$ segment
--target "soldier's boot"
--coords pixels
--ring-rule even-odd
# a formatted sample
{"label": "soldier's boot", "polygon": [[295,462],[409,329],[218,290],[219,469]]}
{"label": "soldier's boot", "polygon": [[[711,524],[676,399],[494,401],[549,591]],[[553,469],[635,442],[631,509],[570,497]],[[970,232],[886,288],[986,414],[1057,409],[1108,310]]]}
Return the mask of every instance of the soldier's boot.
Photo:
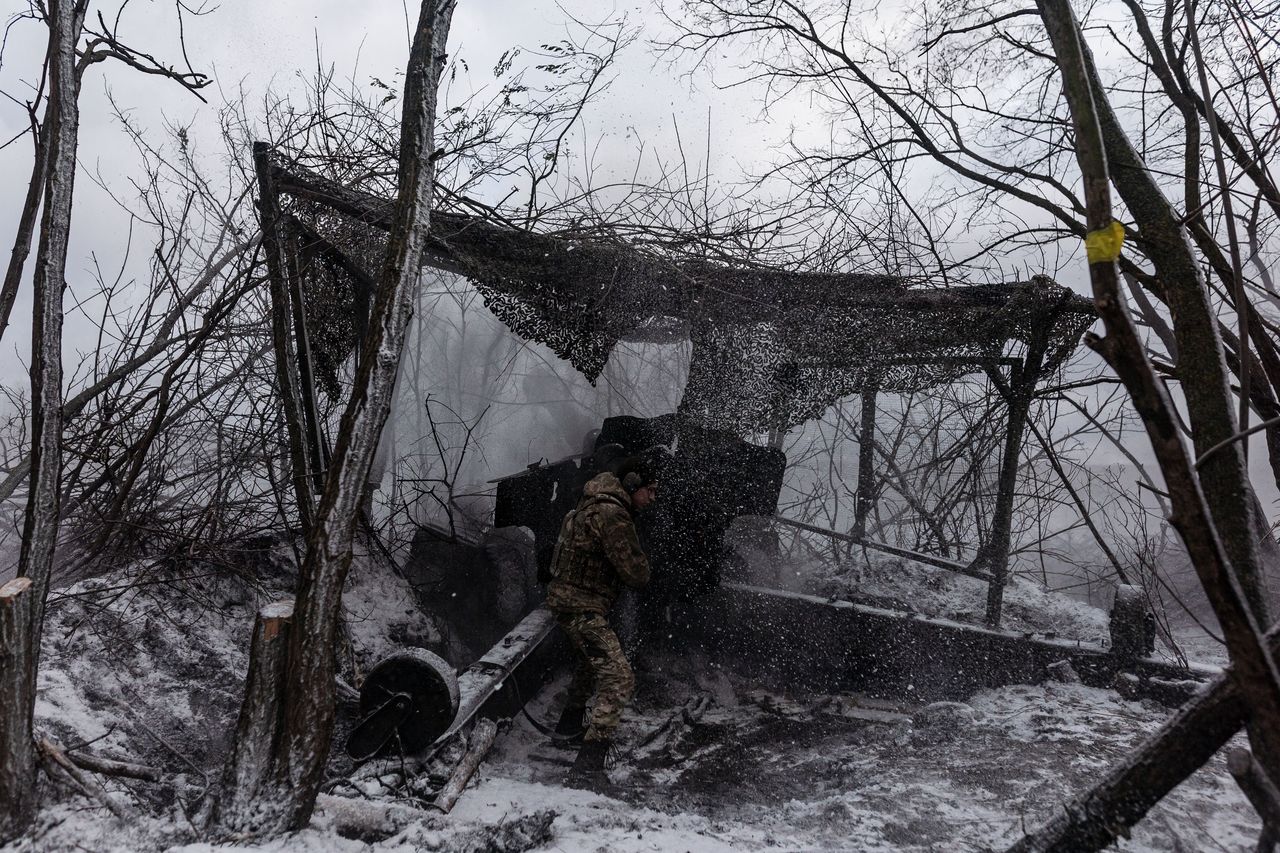
{"label": "soldier's boot", "polygon": [[564,709],[554,729],[552,736],[553,744],[566,747],[574,747],[582,745],[586,726],[585,727],[586,708],[569,705]]}
{"label": "soldier's boot", "polygon": [[583,743],[564,783],[566,787],[603,794],[608,794],[613,790],[605,768],[612,742],[607,740],[591,740]]}

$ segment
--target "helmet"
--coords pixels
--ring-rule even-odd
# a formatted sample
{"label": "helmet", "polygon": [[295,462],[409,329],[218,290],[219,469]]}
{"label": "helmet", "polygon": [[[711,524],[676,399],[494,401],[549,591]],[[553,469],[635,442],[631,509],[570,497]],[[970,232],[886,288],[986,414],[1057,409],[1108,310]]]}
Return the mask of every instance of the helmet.
{"label": "helmet", "polygon": [[644,458],[638,455],[625,458],[618,465],[615,472],[628,494],[633,494],[640,489],[646,486],[656,484],[658,479],[654,467]]}

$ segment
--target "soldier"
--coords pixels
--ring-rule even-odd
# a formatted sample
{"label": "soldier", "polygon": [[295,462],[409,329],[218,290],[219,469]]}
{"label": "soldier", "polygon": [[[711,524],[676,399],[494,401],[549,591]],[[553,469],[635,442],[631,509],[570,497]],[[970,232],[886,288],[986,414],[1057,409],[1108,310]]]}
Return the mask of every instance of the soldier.
{"label": "soldier", "polygon": [[[580,734],[583,742],[566,783],[573,787],[600,788],[606,786],[605,761],[623,710],[635,690],[634,674],[606,617],[624,585],[639,589],[650,581],[650,568],[634,527],[633,514],[647,508],[656,498],[657,484],[654,469],[638,456],[621,461],[615,473],[601,473],[586,484],[581,502],[563,521],[551,563],[552,578],[548,586],[547,605],[571,641],[577,661],[566,707],[556,727],[556,735],[573,741]],[[589,722],[585,721],[587,703],[595,696]]]}

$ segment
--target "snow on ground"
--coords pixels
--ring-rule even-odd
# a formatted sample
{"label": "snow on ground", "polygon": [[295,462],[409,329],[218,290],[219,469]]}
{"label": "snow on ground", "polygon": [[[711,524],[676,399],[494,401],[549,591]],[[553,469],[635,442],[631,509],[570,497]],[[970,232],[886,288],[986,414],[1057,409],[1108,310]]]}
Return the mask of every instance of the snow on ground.
{"label": "snow on ground", "polygon": [[[51,789],[36,831],[13,851],[185,851],[257,850],[287,853],[442,850],[472,853],[723,850],[962,851],[999,850],[1052,815],[1168,717],[1170,711],[1151,702],[1128,702],[1111,691],[1064,684],[1021,685],[980,692],[965,702],[922,707],[853,695],[790,695],[724,670],[703,655],[650,651],[637,659],[639,694],[623,725],[610,796],[581,793],[560,786],[573,753],[553,748],[523,716],[512,722],[451,815],[426,817],[390,838],[358,840],[339,837],[329,817],[320,813],[305,832],[259,844],[211,845],[198,839],[177,803],[108,780],[104,786],[145,816],[124,827],[99,807],[65,790]],[[216,577],[133,587],[125,574],[84,582],[62,593],[51,611],[39,692],[38,725],[67,742],[95,739],[93,750],[178,770],[188,761],[215,777],[239,700],[250,614],[273,593]],[[1256,817],[1217,757],[1156,808],[1117,849],[1126,851],[1251,850],[1259,828]],[[843,583],[850,596],[908,600],[920,611],[953,619],[982,600],[964,578],[885,560],[859,560],[811,580],[816,586]],[[357,566],[348,598],[354,656],[364,665],[392,644],[437,637],[432,624],[402,605],[410,596],[394,573]],[[1026,585],[1010,589],[1010,619],[1021,628],[1089,639],[1105,633],[1105,619]],[[548,724],[558,712],[564,677],[532,700],[529,713]]]}
{"label": "snow on ground", "polygon": [[201,767],[217,759],[224,747],[227,717],[238,708],[240,687],[247,661],[245,648],[254,598],[250,589],[240,580],[205,573],[176,578],[122,572],[81,582],[51,595],[44,633],[36,703],[37,723],[67,745],[92,741],[95,751],[136,755],[150,763],[169,763],[180,753]]}
{"label": "snow on ground", "polygon": [[[1124,701],[1115,692],[1073,685],[1014,686],[978,693],[967,703],[942,703],[922,709],[854,696],[785,696],[719,671],[708,661],[666,660],[641,669],[637,707],[624,721],[624,761],[612,772],[618,799],[637,808],[633,815],[605,805],[587,813],[596,834],[609,838],[606,850],[719,849],[706,838],[744,850],[959,851],[1001,849],[1047,818],[1167,718],[1168,710],[1153,703]],[[1117,849],[1129,851],[1252,850],[1259,821],[1217,758],[1158,807]],[[484,784],[468,797],[497,801],[531,783],[552,787],[564,776],[568,754],[559,759],[525,720],[519,720],[486,767]],[[656,849],[623,833],[627,818],[654,829],[654,813],[670,815],[669,829],[685,833],[682,844]],[[553,718],[555,690],[546,690],[535,703],[534,716]],[[691,723],[680,718],[699,697],[716,697]],[[556,850],[595,850],[572,837]],[[583,799],[571,813],[575,833],[581,827]]]}

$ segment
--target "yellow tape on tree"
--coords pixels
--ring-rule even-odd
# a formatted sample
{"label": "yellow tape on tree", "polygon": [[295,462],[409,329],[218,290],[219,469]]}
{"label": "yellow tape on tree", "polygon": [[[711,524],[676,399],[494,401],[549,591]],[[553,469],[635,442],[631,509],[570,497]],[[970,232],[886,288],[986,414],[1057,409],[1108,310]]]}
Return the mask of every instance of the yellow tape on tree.
{"label": "yellow tape on tree", "polygon": [[1108,227],[1087,233],[1085,241],[1088,263],[1114,262],[1119,258],[1124,239],[1124,227],[1120,222],[1113,220]]}

